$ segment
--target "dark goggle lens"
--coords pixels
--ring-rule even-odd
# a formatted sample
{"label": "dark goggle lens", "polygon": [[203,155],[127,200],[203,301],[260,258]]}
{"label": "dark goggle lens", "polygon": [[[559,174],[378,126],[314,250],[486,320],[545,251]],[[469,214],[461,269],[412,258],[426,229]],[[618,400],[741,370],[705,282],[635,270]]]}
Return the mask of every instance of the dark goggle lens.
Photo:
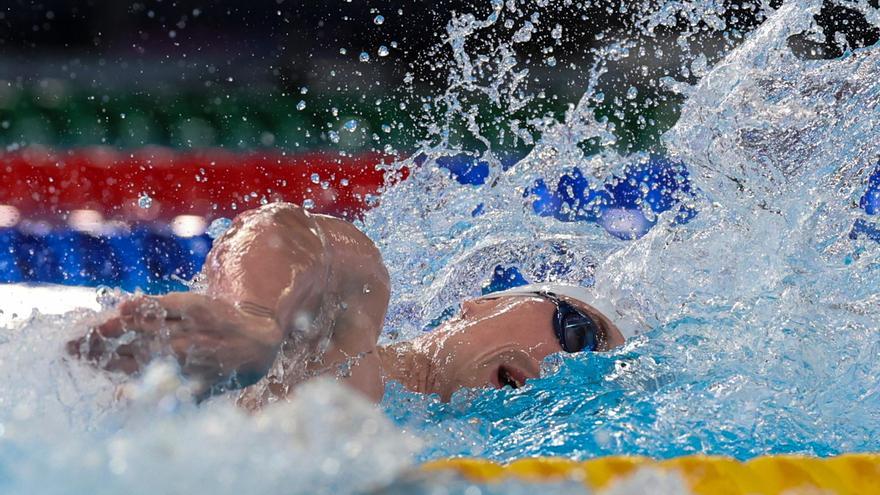
{"label": "dark goggle lens", "polygon": [[573,311],[569,311],[564,313],[561,318],[560,344],[564,351],[571,353],[579,352],[585,350],[594,351],[598,350],[597,326],[595,322],[589,317]]}

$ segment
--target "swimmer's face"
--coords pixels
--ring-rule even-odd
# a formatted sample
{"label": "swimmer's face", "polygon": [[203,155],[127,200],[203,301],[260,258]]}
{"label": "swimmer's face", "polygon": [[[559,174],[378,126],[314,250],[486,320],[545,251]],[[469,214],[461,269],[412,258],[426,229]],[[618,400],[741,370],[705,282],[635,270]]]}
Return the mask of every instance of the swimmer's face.
{"label": "swimmer's face", "polygon": [[[541,364],[546,356],[563,350],[554,330],[556,306],[551,300],[538,296],[503,296],[498,298],[470,300],[463,303],[460,315],[423,337],[423,342],[430,351],[436,374],[433,381],[437,392],[444,400],[448,400],[452,393],[461,388],[490,386],[500,388],[507,385],[517,387],[522,386],[526,379],[538,377]],[[599,352],[623,345],[624,337],[613,323],[595,309],[578,301],[563,299],[580,311],[593,319],[598,327]]]}

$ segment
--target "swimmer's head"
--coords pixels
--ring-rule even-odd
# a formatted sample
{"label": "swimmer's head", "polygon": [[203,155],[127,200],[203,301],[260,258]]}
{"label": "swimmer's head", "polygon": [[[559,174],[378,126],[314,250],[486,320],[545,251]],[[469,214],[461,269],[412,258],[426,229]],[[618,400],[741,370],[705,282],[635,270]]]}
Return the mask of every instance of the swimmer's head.
{"label": "swimmer's head", "polygon": [[459,388],[490,386],[498,388],[506,386],[520,387],[526,379],[538,377],[541,364],[545,357],[556,352],[606,351],[623,344],[625,339],[621,330],[598,309],[584,301],[588,297],[583,289],[567,286],[533,285],[488,295],[464,302],[459,315],[445,322],[434,331],[420,339],[419,346],[429,355],[433,369],[433,390],[446,400]]}

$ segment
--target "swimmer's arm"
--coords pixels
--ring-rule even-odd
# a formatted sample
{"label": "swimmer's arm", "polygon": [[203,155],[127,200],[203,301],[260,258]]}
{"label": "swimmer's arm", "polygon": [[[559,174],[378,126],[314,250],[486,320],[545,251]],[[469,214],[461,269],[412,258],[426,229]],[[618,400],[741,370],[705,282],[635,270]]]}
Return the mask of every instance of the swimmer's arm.
{"label": "swimmer's arm", "polygon": [[[343,380],[375,400],[380,399],[384,389],[375,349],[387,307],[390,289],[388,274],[378,250],[371,240],[350,223],[332,217],[310,214],[294,204],[276,203],[239,215],[231,229],[218,240],[207,259],[204,272],[209,294],[228,299],[244,311],[254,314],[270,314],[277,322],[294,355],[302,355],[303,346],[315,347],[311,354],[322,355],[317,347],[326,343],[326,337],[332,336],[320,361],[312,364],[309,372],[343,374]],[[294,372],[274,372],[285,367],[283,352],[265,381],[250,389],[242,401],[252,407],[257,407],[273,396],[285,395],[304,375]]]}
{"label": "swimmer's arm", "polygon": [[317,338],[332,333],[334,342],[343,350],[360,352],[375,345],[382,327],[390,293],[389,277],[379,251],[370,239],[349,222],[329,216],[310,214],[298,206],[287,203],[275,203],[245,213],[236,218],[232,227],[218,240],[208,256],[203,272],[209,295],[228,300],[247,313],[275,318],[287,337],[297,341],[305,336]]}
{"label": "swimmer's arm", "polygon": [[[379,251],[372,241],[352,224],[332,217],[321,217],[321,227],[333,262],[330,286],[335,293],[329,295],[329,300],[339,302],[332,327],[332,338],[329,346],[323,357],[323,367],[343,381],[376,402],[381,400],[384,390],[384,381],[377,349],[377,342],[382,329],[390,297],[390,278]],[[283,300],[278,308],[283,311]]]}
{"label": "swimmer's arm", "polygon": [[[352,371],[345,381],[378,401],[383,389],[375,349],[388,301],[388,276],[376,247],[350,223],[329,217],[310,215],[295,205],[275,204],[241,214],[224,236],[217,240],[205,263],[206,294],[174,293],[157,297],[139,297],[122,304],[118,314],[68,345],[69,352],[107,369],[135,373],[153,358],[154,343],[161,339],[182,365],[183,373],[200,379],[207,389],[236,375],[260,378],[262,391],[251,405],[257,408],[272,397],[284,396],[304,375],[305,362],[294,363],[297,373],[280,373],[280,383],[269,380],[285,348],[297,347],[299,355],[321,356],[321,337],[332,336],[320,369],[311,370],[333,372],[350,363]],[[123,347],[117,347],[115,341],[130,331],[135,340]]]}
{"label": "swimmer's arm", "polygon": [[[280,299],[285,296],[284,310],[309,318],[300,327],[310,326],[319,315],[324,294],[329,283],[329,260],[314,217],[295,205],[284,203],[274,203],[243,213],[235,218],[232,225],[215,243],[208,255],[202,273],[208,295],[229,301],[245,313],[272,318],[278,321]],[[282,326],[289,333],[295,329]]]}
{"label": "swimmer's arm", "polygon": [[[113,316],[68,344],[68,352],[108,370],[135,374],[156,357],[167,355],[179,361],[183,374],[199,381],[207,392],[249,385],[264,378],[276,360],[283,343],[290,337],[290,329],[280,326],[276,313],[280,295],[285,292],[290,300],[285,307],[290,311],[318,318],[328,278],[326,254],[313,218],[300,208],[285,204],[275,204],[242,213],[235,219],[231,228],[215,242],[202,270],[207,293],[173,293],[156,297],[134,297],[122,303]],[[298,342],[302,349],[316,346],[317,338]],[[123,338],[131,342],[118,345]]]}

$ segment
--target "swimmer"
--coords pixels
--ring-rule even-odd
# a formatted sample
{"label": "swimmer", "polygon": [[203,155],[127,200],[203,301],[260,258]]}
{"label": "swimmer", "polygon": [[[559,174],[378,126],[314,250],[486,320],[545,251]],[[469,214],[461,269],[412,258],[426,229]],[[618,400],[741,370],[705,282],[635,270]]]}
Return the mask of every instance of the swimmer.
{"label": "swimmer", "polygon": [[114,316],[68,344],[68,352],[107,370],[136,374],[158,356],[174,357],[180,364],[182,373],[200,385],[203,396],[240,388],[239,404],[253,410],[288,396],[299,382],[316,375],[332,375],[375,401],[381,400],[387,380],[395,380],[414,392],[437,395],[446,402],[461,387],[518,387],[538,375],[543,358],[556,352],[606,351],[624,343],[625,321],[612,322],[605,314],[613,314],[583,288],[534,284],[462,302],[460,314],[412,341],[385,346],[377,345],[389,302],[390,278],[376,245],[353,225],[335,217],[313,214],[289,203],[274,203],[241,214],[212,247],[203,269],[204,293],[182,292],[153,297],[135,296],[120,303]]}

